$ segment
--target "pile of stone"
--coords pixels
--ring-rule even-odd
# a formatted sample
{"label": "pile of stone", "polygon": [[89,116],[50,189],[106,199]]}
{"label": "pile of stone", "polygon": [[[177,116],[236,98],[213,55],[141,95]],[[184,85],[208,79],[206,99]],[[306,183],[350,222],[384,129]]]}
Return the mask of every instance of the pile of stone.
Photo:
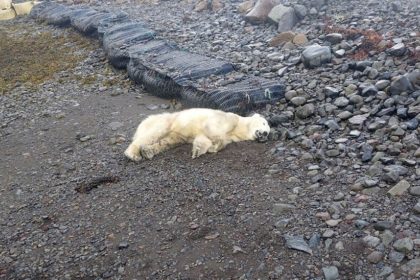
{"label": "pile of stone", "polygon": [[12,0],[0,0],[0,20],[9,20],[14,18],[17,16],[25,15],[29,14],[33,6],[37,4],[39,2],[35,1],[31,1],[20,3],[12,3]]}

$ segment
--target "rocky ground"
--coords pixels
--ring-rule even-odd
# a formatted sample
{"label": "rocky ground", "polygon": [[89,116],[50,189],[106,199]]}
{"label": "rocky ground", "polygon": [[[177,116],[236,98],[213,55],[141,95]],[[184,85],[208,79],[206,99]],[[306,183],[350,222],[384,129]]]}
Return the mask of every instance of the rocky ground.
{"label": "rocky ground", "polygon": [[[62,49],[63,56],[60,60],[53,48],[35,48],[34,57],[51,57],[52,69],[32,80],[34,63],[24,64],[17,80],[3,78],[8,72],[2,68],[0,104],[1,207],[0,212],[0,277],[6,279],[331,279],[415,279],[420,277],[420,166],[419,24],[420,18],[418,1],[283,1],[291,6],[301,3],[308,12],[293,28],[293,32],[278,33],[276,25],[269,23],[250,24],[238,10],[239,1],[224,1],[220,11],[194,11],[195,2],[179,1],[162,1],[157,5],[153,1],[125,2],[91,1],[91,5],[127,11],[132,17],[145,21],[163,37],[192,51],[234,62],[245,74],[259,75],[284,82],[288,88],[285,98],[277,104],[261,109],[273,126],[271,141],[266,144],[242,143],[232,145],[222,152],[191,161],[189,146],[180,147],[147,162],[133,163],[124,159],[122,153],[136,125],[145,115],[172,109],[168,101],[153,98],[127,80],[126,74],[109,68],[103,53],[93,40],[84,39],[72,31],[40,25],[26,18],[0,23],[0,34],[16,41],[30,36],[28,46],[52,44],[51,38],[57,38],[55,48],[71,48],[75,53]],[[331,47],[332,59],[327,63],[311,68],[311,62],[301,63],[302,52],[314,43]],[[18,49],[3,41],[3,45],[19,53]],[[1,60],[8,66],[14,62]]]}

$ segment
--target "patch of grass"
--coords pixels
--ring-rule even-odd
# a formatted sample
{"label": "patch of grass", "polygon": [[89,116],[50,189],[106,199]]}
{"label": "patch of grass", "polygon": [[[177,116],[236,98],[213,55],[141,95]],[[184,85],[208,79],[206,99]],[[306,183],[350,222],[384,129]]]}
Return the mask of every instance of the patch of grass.
{"label": "patch of grass", "polygon": [[[84,59],[81,49],[92,49],[94,46],[90,40],[71,30],[65,30],[59,35],[55,35],[51,32],[47,31],[39,31],[30,26],[17,24],[13,26],[0,26],[0,94],[5,94],[17,85],[23,84],[29,88],[34,88],[38,85],[52,78],[55,73],[66,70],[73,69],[78,63]],[[92,82],[87,78],[87,82]]]}

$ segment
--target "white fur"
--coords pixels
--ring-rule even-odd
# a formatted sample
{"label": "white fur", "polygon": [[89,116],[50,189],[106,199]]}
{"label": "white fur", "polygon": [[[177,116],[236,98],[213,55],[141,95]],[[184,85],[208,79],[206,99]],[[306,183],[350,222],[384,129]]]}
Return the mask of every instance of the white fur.
{"label": "white fur", "polygon": [[262,135],[266,137],[270,130],[268,123],[261,115],[255,114],[250,117],[242,117],[233,113],[227,113],[219,110],[196,108],[173,113],[165,113],[150,116],[140,123],[133,138],[132,142],[126,150],[125,155],[132,160],[137,161],[143,158],[151,159],[155,155],[168,149],[178,144],[187,143],[192,143],[192,158],[195,158],[208,152],[215,153],[221,150],[229,143],[250,140],[255,140]]}

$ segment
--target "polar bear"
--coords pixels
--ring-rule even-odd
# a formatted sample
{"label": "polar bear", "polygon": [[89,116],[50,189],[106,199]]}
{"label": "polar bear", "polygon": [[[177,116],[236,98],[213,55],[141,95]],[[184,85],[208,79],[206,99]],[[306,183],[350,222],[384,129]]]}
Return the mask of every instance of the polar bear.
{"label": "polar bear", "polygon": [[270,128],[266,119],[259,114],[255,114],[249,117],[243,117],[233,113],[229,113],[218,110],[199,108],[194,108],[172,113],[164,113],[150,116],[141,122],[136,131],[131,143],[124,153],[131,160],[138,161],[144,158],[151,159],[156,155],[178,144],[188,143],[192,143],[192,159],[196,158],[206,153],[216,153],[230,143],[249,140],[256,140],[260,142],[265,142],[268,138]]}

